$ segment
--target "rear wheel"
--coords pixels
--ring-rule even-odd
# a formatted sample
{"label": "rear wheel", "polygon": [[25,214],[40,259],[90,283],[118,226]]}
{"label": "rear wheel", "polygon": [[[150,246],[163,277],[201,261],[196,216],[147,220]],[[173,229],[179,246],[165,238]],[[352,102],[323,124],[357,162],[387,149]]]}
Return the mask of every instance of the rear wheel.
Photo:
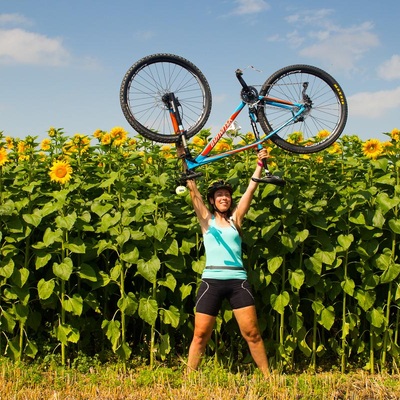
{"label": "rear wheel", "polygon": [[[326,72],[316,67],[305,65],[293,65],[281,69],[273,74],[264,84],[259,92],[261,96],[283,100],[292,103],[308,103],[310,108],[302,117],[286,126],[270,137],[276,145],[288,151],[303,154],[318,152],[328,147],[338,139],[344,129],[347,119],[348,111],[346,98],[339,84]],[[278,128],[293,117],[293,107],[282,108],[269,104],[266,100],[263,106],[259,107],[257,116],[263,131],[267,134]],[[307,87],[303,95],[304,83]]]}
{"label": "rear wheel", "polygon": [[163,96],[173,92],[180,106],[179,110],[183,126],[186,131],[186,137],[190,138],[200,131],[208,119],[211,110],[212,100],[210,87],[205,77],[199,69],[189,61],[181,57],[170,54],[155,54],[143,58],[136,62],[126,73],[123,79],[120,90],[120,104],[125,117],[131,126],[139,133],[145,137],[156,142],[171,143],[178,141],[179,136],[175,134],[168,109],[162,100]]}

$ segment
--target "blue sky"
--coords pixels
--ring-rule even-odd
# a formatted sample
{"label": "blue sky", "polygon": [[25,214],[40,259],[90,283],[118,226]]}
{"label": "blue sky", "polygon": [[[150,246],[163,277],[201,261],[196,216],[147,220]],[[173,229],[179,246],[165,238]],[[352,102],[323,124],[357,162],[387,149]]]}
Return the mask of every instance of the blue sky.
{"label": "blue sky", "polygon": [[[276,70],[290,64],[305,63],[323,68],[336,78],[343,88],[349,103],[349,118],[344,134],[357,135],[364,140],[371,138],[387,139],[382,133],[400,127],[399,115],[400,101],[400,49],[398,45],[398,22],[400,14],[400,1],[394,0],[381,2],[354,0],[321,1],[309,0],[298,1],[288,0],[178,0],[174,1],[104,0],[0,0],[0,131],[9,136],[23,138],[28,135],[44,138],[49,127],[63,128],[69,136],[79,133],[91,135],[96,129],[108,130],[115,126],[123,126],[133,135],[133,130],[125,120],[119,105],[119,88],[124,74],[135,61],[146,55],[161,52],[178,54],[190,60],[201,69],[209,81],[213,96],[213,108],[206,126],[216,133],[238,104],[240,89],[234,74],[237,68],[245,69],[245,77],[249,84],[260,85]],[[237,120],[246,133],[249,129],[245,119]],[[262,72],[245,68],[251,65]]]}

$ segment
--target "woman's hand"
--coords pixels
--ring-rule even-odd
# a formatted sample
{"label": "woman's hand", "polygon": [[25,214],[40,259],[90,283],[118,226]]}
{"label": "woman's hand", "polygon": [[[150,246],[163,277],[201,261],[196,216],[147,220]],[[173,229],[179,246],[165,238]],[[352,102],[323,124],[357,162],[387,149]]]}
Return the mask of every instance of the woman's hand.
{"label": "woman's hand", "polygon": [[262,161],[262,159],[265,159],[269,158],[269,153],[267,149],[264,148],[259,151],[258,150],[257,156],[259,161]]}

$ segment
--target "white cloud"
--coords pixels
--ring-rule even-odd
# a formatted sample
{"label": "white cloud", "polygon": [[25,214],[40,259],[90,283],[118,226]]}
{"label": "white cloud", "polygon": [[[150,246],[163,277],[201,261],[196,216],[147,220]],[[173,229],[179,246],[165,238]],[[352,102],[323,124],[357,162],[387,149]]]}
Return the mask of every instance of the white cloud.
{"label": "white cloud", "polygon": [[391,90],[385,90],[374,92],[361,92],[351,96],[347,97],[349,108],[349,112],[353,116],[358,116],[373,119],[382,117],[389,112],[400,107],[400,86]]}
{"label": "white cloud", "polygon": [[277,34],[273,34],[273,35],[267,37],[266,40],[269,42],[278,42],[282,41],[282,39],[281,35]]}
{"label": "white cloud", "polygon": [[262,0],[236,0],[237,7],[233,10],[233,14],[238,15],[242,15],[255,14],[261,12],[270,8],[270,7],[266,1]]}
{"label": "white cloud", "polygon": [[321,60],[326,64],[332,65],[334,69],[350,71],[356,69],[356,64],[370,49],[379,45],[379,41],[376,35],[360,27],[360,29],[342,29],[324,36],[317,39],[317,42],[310,46],[303,48],[298,54]]}
{"label": "white cloud", "polygon": [[289,42],[290,46],[293,47],[297,48],[303,45],[305,38],[297,31],[293,31],[295,32],[291,32],[286,35],[286,41]]}
{"label": "white cloud", "polygon": [[69,62],[70,56],[68,52],[63,46],[61,39],[57,38],[50,38],[40,34],[29,32],[22,29],[17,28],[13,29],[5,30],[0,29],[0,64],[25,64],[38,65],[55,66],[62,65]]}
{"label": "white cloud", "polygon": [[286,21],[292,24],[312,25],[324,23],[328,20],[325,19],[333,13],[333,9],[321,9],[317,10],[308,11],[306,10],[289,16],[285,18]]}
{"label": "white cloud", "polygon": [[310,57],[319,60],[323,63],[337,70],[354,71],[359,60],[369,51],[380,44],[377,36],[373,31],[374,25],[369,22],[365,22],[358,25],[347,27],[343,27],[334,23],[331,16],[334,10],[329,9],[321,9],[319,10],[305,11],[295,15],[291,15],[286,18],[287,22],[296,26],[296,31],[286,35],[287,40],[294,48],[300,48],[299,54],[303,56]]}
{"label": "white cloud", "polygon": [[388,60],[387,60],[381,64],[378,68],[378,76],[383,79],[386,80],[390,80],[399,79],[400,77],[400,55],[394,55]]}
{"label": "white cloud", "polygon": [[12,13],[14,14],[0,14],[0,26],[11,25],[31,25],[31,23],[29,19],[28,19],[24,16],[20,14]]}

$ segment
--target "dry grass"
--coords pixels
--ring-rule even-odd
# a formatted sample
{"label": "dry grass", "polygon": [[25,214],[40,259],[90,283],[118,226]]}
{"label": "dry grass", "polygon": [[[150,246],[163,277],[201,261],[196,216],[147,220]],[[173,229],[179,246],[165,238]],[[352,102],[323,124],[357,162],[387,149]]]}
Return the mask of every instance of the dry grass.
{"label": "dry grass", "polygon": [[160,367],[152,371],[144,367],[129,370],[127,374],[123,374],[116,367],[101,367],[84,373],[71,369],[41,370],[37,367],[22,365],[18,366],[8,362],[0,364],[0,400],[49,400],[53,399],[74,400],[88,399],[111,400],[161,400],[165,399],[178,400],[244,400],[269,399],[273,400],[320,399],[379,400],[400,399],[400,377],[386,374],[371,375],[362,371],[344,375],[337,372],[312,374],[306,373],[289,375],[281,374],[272,374],[268,380],[259,374],[229,373],[221,368],[205,370],[185,377],[180,370]]}

